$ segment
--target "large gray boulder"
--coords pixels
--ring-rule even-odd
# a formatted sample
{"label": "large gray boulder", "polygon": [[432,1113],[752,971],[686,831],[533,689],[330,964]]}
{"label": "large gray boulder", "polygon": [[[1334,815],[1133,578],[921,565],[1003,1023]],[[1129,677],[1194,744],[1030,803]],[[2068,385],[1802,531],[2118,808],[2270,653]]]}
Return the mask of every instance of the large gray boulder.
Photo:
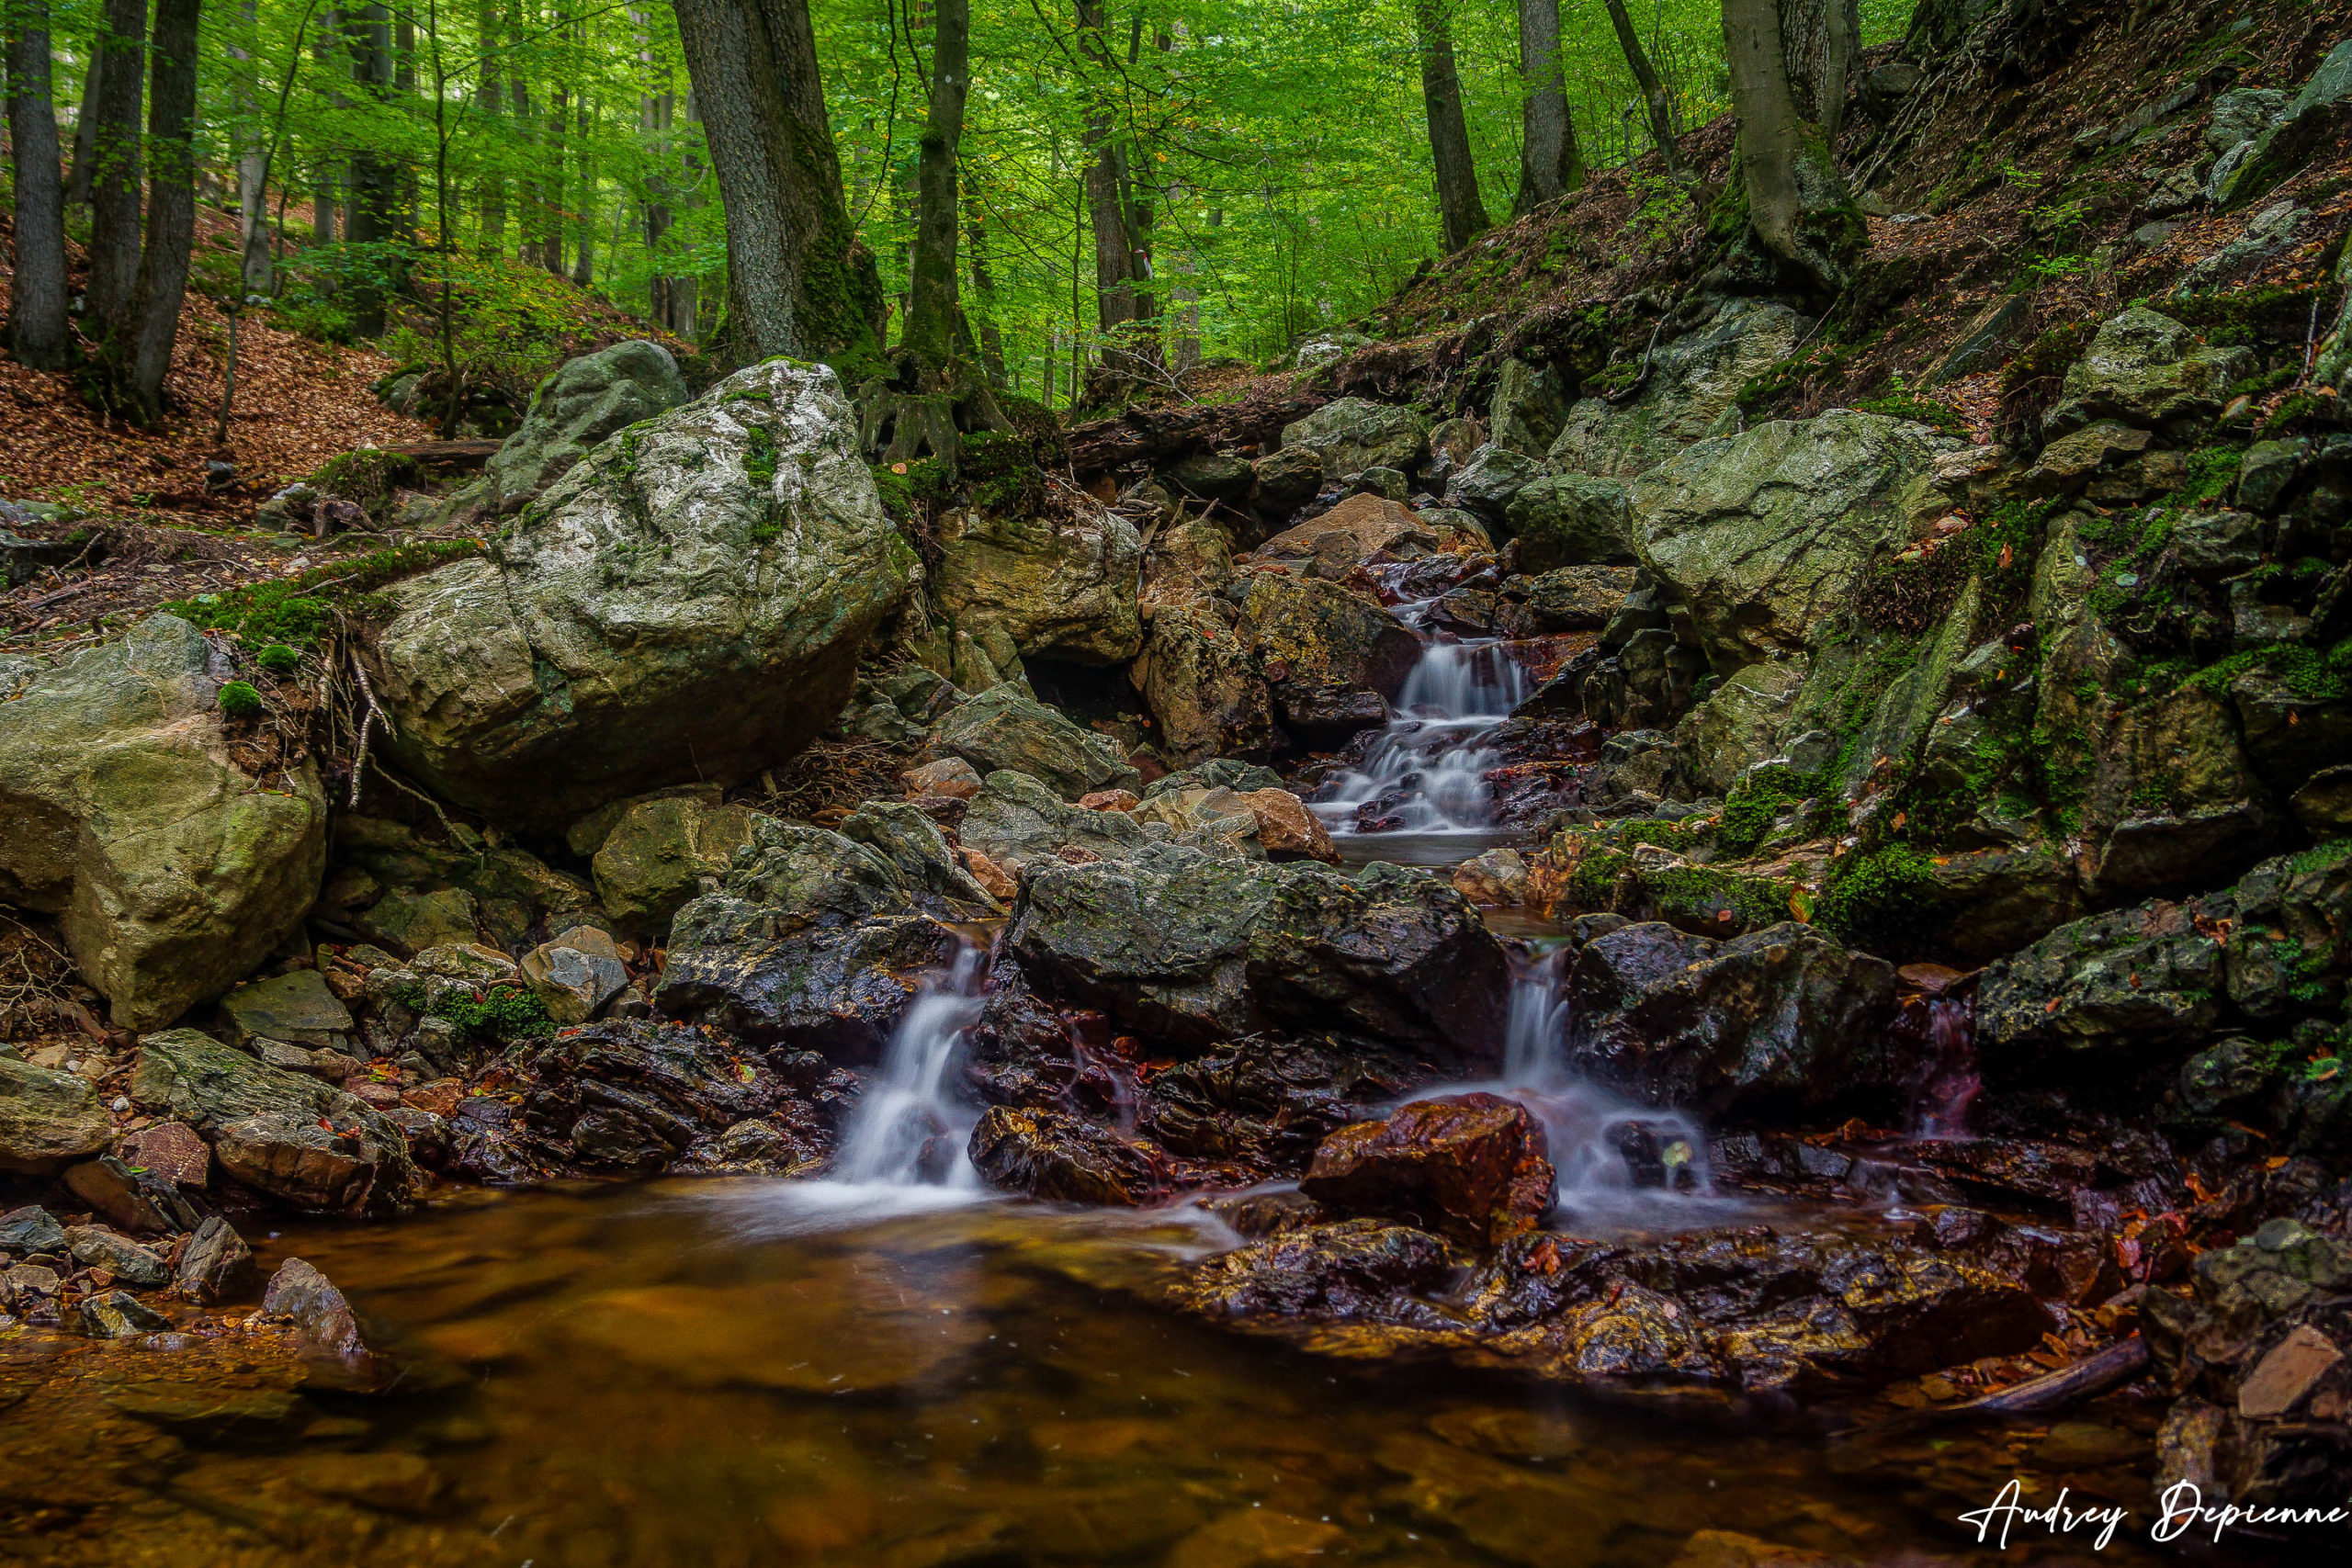
{"label": "large gray boulder", "polygon": [[1259,570],[1245,576],[1240,599],[1243,626],[1275,702],[1278,716],[1293,737],[1309,746],[1337,748],[1362,729],[1385,723],[1389,709],[1420,656],[1419,639],[1372,595],[1324,580]]}
{"label": "large gray boulder", "polygon": [[522,423],[486,464],[482,481],[457,497],[458,505],[479,504],[491,515],[511,515],[539,495],[609,436],[686,401],[688,392],[670,353],[651,342],[632,339],[568,361],[536,388]]}
{"label": "large gray boulder", "polygon": [[777,358],[739,372],[699,399],[605,442],[492,542],[488,558],[447,566],[393,589],[391,618],[373,634],[364,656],[398,732],[390,743],[404,766],[445,797],[516,825],[554,828],[608,801],[693,776],[725,785],[789,755],[831,721],[848,695],[865,637],[902,600],[914,555],[886,517],[856,440],[856,421],[830,369]]}
{"label": "large gray boulder", "polygon": [[1449,885],[1421,871],[1378,863],[1351,874],[1309,862],[1275,863],[1219,858],[1185,846],[1155,845],[1125,861],[1033,865],[1023,882],[1005,948],[1031,978],[1106,1010],[1149,1037],[1198,1049],[1269,1028],[1384,1042],[1466,1070],[1498,1065],[1510,970],[1505,954],[1473,907]]}
{"label": "large gray boulder", "polygon": [[1021,654],[1100,666],[1133,659],[1143,637],[1136,600],[1142,547],[1134,525],[1114,513],[1095,510],[1074,518],[1012,517],[971,507],[949,513],[940,523],[941,566],[931,586],[933,599],[948,622],[969,636],[993,626],[1010,637]]}
{"label": "large gray boulder", "polygon": [[1781,653],[1810,650],[1820,630],[1847,607],[1858,578],[1873,557],[1908,543],[1916,508],[1936,485],[1935,464],[1961,445],[1917,423],[1839,409],[1804,422],[1773,422],[1745,434],[1701,442],[1634,482],[1631,490],[1637,554],[1673,603],[1687,608],[1701,647],[1721,671]]}
{"label": "large gray boulder", "polygon": [[[672,926],[668,959],[654,1001],[662,1014],[716,1025],[754,1043],[815,1050],[842,1062],[876,1059],[924,974],[951,961],[959,941],[942,920],[983,918],[997,911],[957,865],[934,829],[927,838],[912,832],[904,814],[870,819],[861,830],[881,846],[812,826],[761,817],[719,890],[682,908]],[[967,889],[977,899],[939,893],[940,887]]]}
{"label": "large gray boulder", "polygon": [[1658,345],[1647,355],[1647,372],[1632,404],[1621,409],[1597,397],[1577,401],[1545,457],[1555,469],[1630,479],[1668,459],[1683,448],[1718,432],[1719,423],[1736,420],[1738,395],[1749,381],[1792,354],[1809,328],[1807,320],[1783,305],[1759,300],[1732,299],[1702,329]]}
{"label": "large gray boulder", "polygon": [[2106,419],[2151,429],[2182,425],[2220,412],[2228,389],[2246,373],[2253,361],[2249,351],[2240,347],[2208,347],[2182,322],[2136,305],[2103,324],[2084,355],[2067,371],[2060,400],[2044,422],[2046,432],[2062,435]]}
{"label": "large gray boulder", "polygon": [[1080,727],[1060,712],[1006,684],[970,697],[944,714],[930,733],[926,750],[936,757],[959,756],[985,775],[1001,769],[1029,774],[1072,800],[1097,789],[1138,787],[1141,773],[1125,761],[1118,746],[1108,737]]}
{"label": "large gray boulder", "polygon": [[1568,408],[1558,373],[1549,366],[1533,367],[1513,356],[1506,358],[1498,372],[1497,388],[1490,405],[1491,443],[1498,448],[1540,459],[1558,435]]}
{"label": "large gray boulder", "polygon": [[1056,859],[1067,849],[1097,859],[1129,859],[1150,842],[1136,819],[1124,811],[1100,811],[1068,802],[1035,779],[1017,772],[1001,771],[989,774],[978,793],[971,799],[958,830],[961,842],[1009,872]]}
{"label": "large gray boulder", "polygon": [[1345,397],[1328,404],[1282,430],[1281,446],[1312,450],[1320,457],[1326,476],[1345,481],[1372,468],[1389,468],[1410,476],[1429,456],[1429,420],[1413,409]]}
{"label": "large gray boulder", "polygon": [[1725,942],[1689,934],[1660,922],[1624,927],[1586,944],[1569,974],[1571,1060],[1595,1079],[1652,1105],[1682,1107],[1709,1113],[1752,1113],[1776,1106],[1816,1106],[1860,1096],[1884,1100],[1903,1090],[1916,1064],[1902,1055],[1888,1030],[1894,995],[1894,971],[1881,959],[1846,949],[1809,927],[1787,923]]}
{"label": "large gray boulder", "polygon": [[311,1077],[273,1066],[196,1031],[180,1029],[145,1036],[131,1079],[129,1098],[143,1110],[187,1122],[209,1142],[221,1168],[242,1182],[302,1209],[340,1213],[389,1213],[406,1206],[419,1179],[400,1129],[356,1096]]}
{"label": "large gray boulder", "polygon": [[1626,562],[1633,559],[1633,521],[1625,487],[1614,480],[1577,474],[1540,477],[1512,493],[1503,510],[1517,543],[1519,570],[1538,575],[1566,567]]}
{"label": "large gray boulder", "polygon": [[0,1055],[0,1170],[32,1175],[50,1175],[68,1163],[102,1152],[112,1141],[113,1128],[92,1083],[74,1074],[38,1067],[12,1056]]}
{"label": "large gray boulder", "polygon": [[230,671],[194,626],[172,616],[153,615],[119,639],[87,649],[55,666],[0,671],[0,902],[57,916],[77,969],[110,1000],[115,1021],[132,1030],[157,1026],[234,985],[297,924],[317,895],[323,868],[327,802],[310,763],[251,778],[232,759],[217,692]]}

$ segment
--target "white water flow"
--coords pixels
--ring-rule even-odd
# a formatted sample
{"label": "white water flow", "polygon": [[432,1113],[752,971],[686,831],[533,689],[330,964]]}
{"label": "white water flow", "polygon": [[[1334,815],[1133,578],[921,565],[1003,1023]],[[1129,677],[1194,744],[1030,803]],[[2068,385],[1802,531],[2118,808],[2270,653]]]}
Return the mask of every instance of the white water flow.
{"label": "white water flow", "polygon": [[967,942],[960,948],[950,970],[924,983],[901,1016],[878,1070],[848,1116],[831,1179],[784,1183],[777,1199],[797,1220],[825,1226],[982,1201],[989,1194],[971,1164],[967,1147],[978,1113],[956,1093],[951,1076],[967,1031],[981,1013],[987,950]]}
{"label": "white water flow", "polygon": [[1492,732],[1532,691],[1528,673],[1498,638],[1462,640],[1427,626],[1433,600],[1398,604],[1396,614],[1425,642],[1421,655],[1393,707],[1393,717],[1357,765],[1327,783],[1313,804],[1333,834],[1474,832],[1491,824],[1491,791],[1483,775],[1503,760],[1491,742]]}
{"label": "white water flow", "polygon": [[1514,978],[1509,1014],[1503,1075],[1498,1080],[1434,1087],[1428,1096],[1484,1089],[1517,1100],[1543,1123],[1555,1174],[1555,1225],[1589,1233],[1597,1230],[1673,1231],[1721,1223],[1738,1201],[1715,1195],[1711,1188],[1706,1132],[1695,1119],[1678,1110],[1645,1107],[1589,1081],[1571,1066],[1566,1039],[1570,1008],[1556,952],[1531,956]]}

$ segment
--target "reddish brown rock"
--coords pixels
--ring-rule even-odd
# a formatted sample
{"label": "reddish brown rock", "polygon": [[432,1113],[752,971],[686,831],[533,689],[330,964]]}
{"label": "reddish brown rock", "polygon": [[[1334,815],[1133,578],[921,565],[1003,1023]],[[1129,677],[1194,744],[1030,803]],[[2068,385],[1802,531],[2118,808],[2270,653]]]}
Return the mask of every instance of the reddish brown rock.
{"label": "reddish brown rock", "polygon": [[1233,799],[1249,809],[1257,821],[1259,844],[1272,859],[1313,859],[1337,864],[1340,859],[1323,823],[1295,795],[1273,787],[1236,793]]}
{"label": "reddish brown rock", "polygon": [[183,1122],[161,1122],[126,1136],[120,1144],[120,1157],[130,1167],[145,1169],[184,1189],[201,1189],[209,1181],[210,1151],[195,1130]]}
{"label": "reddish brown rock", "polygon": [[435,1080],[407,1089],[401,1095],[401,1101],[407,1106],[444,1117],[453,1115],[468,1092],[462,1079],[451,1077]]}
{"label": "reddish brown rock", "polygon": [[1086,809],[1099,811],[1130,811],[1141,804],[1140,797],[1131,791],[1122,788],[1115,788],[1089,793],[1080,797],[1078,804]]}
{"label": "reddish brown rock", "polygon": [[948,757],[910,769],[899,775],[909,798],[931,796],[967,799],[978,793],[982,782],[978,773],[969,762],[959,757]]}
{"label": "reddish brown rock", "polygon": [[1019,885],[1013,874],[977,850],[964,848],[957,851],[966,869],[977,883],[993,897],[1008,903],[1018,896]]}
{"label": "reddish brown rock", "polygon": [[1348,497],[1327,513],[1277,535],[1258,548],[1258,559],[1272,561],[1306,561],[1310,574],[1340,581],[1364,562],[1433,551],[1442,546],[1449,532],[1429,524],[1409,507],[1377,495],[1362,493]]}
{"label": "reddish brown rock", "polygon": [[1300,1190],[1336,1213],[1401,1218],[1473,1246],[1492,1246],[1533,1228],[1552,1207],[1555,1178],[1543,1129],[1519,1103],[1491,1094],[1473,1093],[1410,1102],[1385,1121],[1352,1123],[1331,1134],[1318,1149]]}
{"label": "reddish brown rock", "polygon": [[1140,1207],[1159,1197],[1161,1184],[1152,1149],[1078,1117],[1049,1110],[1027,1110],[999,1106],[987,1111],[974,1129],[968,1148],[974,1166],[993,1187],[1039,1198],[1103,1206]]}

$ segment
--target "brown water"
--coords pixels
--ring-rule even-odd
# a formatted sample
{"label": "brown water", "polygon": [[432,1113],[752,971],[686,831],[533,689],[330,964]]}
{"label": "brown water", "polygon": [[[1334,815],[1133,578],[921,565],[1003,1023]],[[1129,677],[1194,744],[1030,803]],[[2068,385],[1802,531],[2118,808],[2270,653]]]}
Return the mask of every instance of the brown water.
{"label": "brown water", "polygon": [[[1727,1530],[1876,1563],[1973,1560],[1984,1552],[1951,1520],[2021,1474],[2032,1497],[2055,1495],[2041,1428],[1844,1446],[1792,1433],[1725,1433],[1583,1407],[1449,1372],[1352,1370],[1167,1316],[1134,1293],[1213,1237],[1168,1215],[1125,1219],[993,1202],[810,1229],[785,1183],[673,1182],[584,1193],[481,1194],[389,1227],[287,1233],[269,1245],[270,1260],[297,1250],[338,1280],[410,1370],[388,1395],[295,1391],[225,1343],[171,1352],[0,1332],[0,1559],[70,1564],[530,1564],[533,1568],[1126,1564],[1199,1568],[1341,1560],[1399,1564],[1669,1564],[1701,1530]],[[2066,1472],[2075,1500],[2110,1493],[2143,1517],[2143,1429],[2127,1461]],[[2133,1560],[2122,1540],[2097,1561]]]}

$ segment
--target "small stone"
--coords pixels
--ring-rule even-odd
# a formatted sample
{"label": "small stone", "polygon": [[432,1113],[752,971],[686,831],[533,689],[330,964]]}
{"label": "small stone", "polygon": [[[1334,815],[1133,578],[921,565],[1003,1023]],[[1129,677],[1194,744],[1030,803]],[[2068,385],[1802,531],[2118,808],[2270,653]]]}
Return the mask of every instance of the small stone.
{"label": "small stone", "polygon": [[336,1048],[345,1043],[356,1026],[350,1011],[329,987],[324,976],[315,969],[306,968],[237,987],[222,998],[221,1005],[243,1042],[259,1037],[317,1048]]}
{"label": "small stone", "polygon": [[964,848],[957,852],[967,870],[977,883],[993,897],[1009,903],[1018,896],[1019,885],[1013,875],[978,850]]}
{"label": "small stone", "polygon": [[136,1173],[119,1158],[110,1156],[72,1167],[64,1173],[63,1185],[84,1202],[122,1229],[150,1234],[160,1234],[173,1229],[172,1217],[156,1200],[157,1194],[148,1191]]}
{"label": "small stone", "polygon": [[1256,821],[1258,841],[1270,858],[1280,860],[1312,859],[1336,864],[1340,859],[1321,819],[1295,795],[1283,789],[1263,788],[1234,793],[1233,801],[1248,810]]}
{"label": "small stone", "polygon": [[67,1245],[63,1230],[47,1211],[38,1206],[25,1206],[0,1215],[0,1250],[20,1257],[62,1252]]}
{"label": "small stone", "polygon": [[253,1255],[243,1239],[229,1223],[216,1215],[203,1221],[184,1248],[173,1281],[174,1290],[184,1298],[199,1304],[218,1304],[249,1290],[254,1272]]}
{"label": "small stone", "polygon": [[628,987],[628,974],[610,934],[593,927],[580,926],[560,933],[526,955],[521,964],[522,976],[545,1005],[551,1019],[560,1027],[584,1023]]}
{"label": "small stone", "polygon": [[899,775],[908,797],[938,796],[967,800],[978,793],[982,785],[981,776],[970,763],[960,757],[947,757],[907,771]]}
{"label": "small stone", "polygon": [[69,1253],[83,1267],[105,1269],[121,1283],[141,1290],[159,1288],[170,1280],[171,1271],[161,1257],[126,1237],[102,1228],[87,1225],[68,1227],[64,1232]]}
{"label": "small stone", "polygon": [[271,1278],[261,1309],[264,1317],[291,1322],[300,1332],[306,1348],[313,1353],[338,1356],[364,1355],[368,1348],[345,1298],[317,1268],[300,1258],[287,1258]]}
{"label": "small stone", "polygon": [[118,1339],[170,1329],[170,1321],[127,1292],[117,1291],[85,1299],[80,1303],[79,1312],[83,1332],[94,1339]]}
{"label": "small stone", "polygon": [[2318,1381],[2345,1358],[2336,1345],[2322,1332],[2308,1325],[2298,1325],[2259,1361],[2253,1372],[2241,1383],[2238,1400],[2239,1415],[2248,1418],[2266,1418],[2288,1416],[2302,1402]]}
{"label": "small stone", "polygon": [[1081,797],[1077,804],[1089,810],[1129,812],[1141,804],[1140,797],[1131,791],[1125,789],[1112,789],[1089,793]]}

